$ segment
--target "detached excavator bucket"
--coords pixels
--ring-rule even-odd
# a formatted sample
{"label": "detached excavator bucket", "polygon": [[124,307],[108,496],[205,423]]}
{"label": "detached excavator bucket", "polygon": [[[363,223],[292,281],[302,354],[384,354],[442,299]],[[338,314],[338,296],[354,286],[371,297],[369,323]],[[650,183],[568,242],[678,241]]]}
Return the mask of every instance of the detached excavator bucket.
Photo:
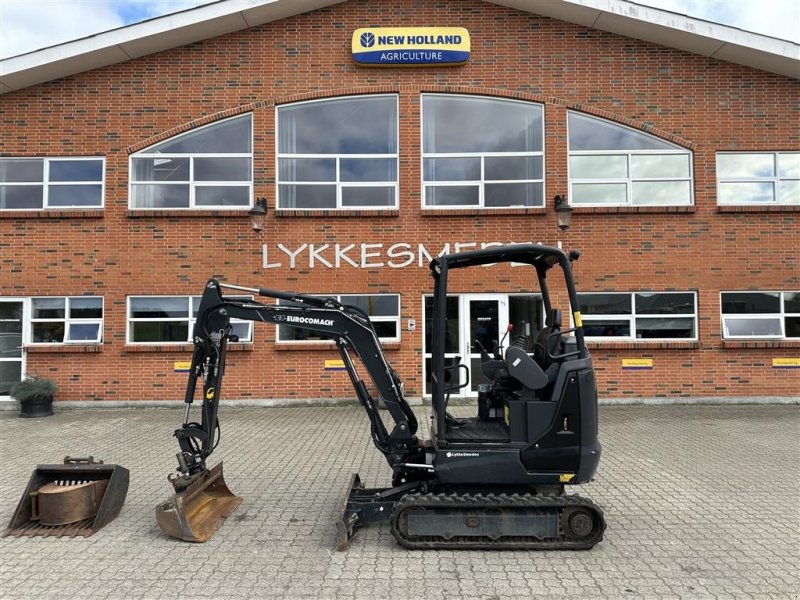
{"label": "detached excavator bucket", "polygon": [[64,458],[64,464],[38,465],[34,472],[9,524],[3,536],[89,536],[116,518],[124,503],[129,485],[129,471],[121,466],[96,462],[92,456],[85,458]]}
{"label": "detached excavator bucket", "polygon": [[156,511],[157,522],[164,533],[172,537],[192,542],[206,542],[220,526],[225,519],[231,515],[243,500],[231,492],[224,481],[222,462],[203,474],[185,489],[176,493],[173,497],[157,506]]}

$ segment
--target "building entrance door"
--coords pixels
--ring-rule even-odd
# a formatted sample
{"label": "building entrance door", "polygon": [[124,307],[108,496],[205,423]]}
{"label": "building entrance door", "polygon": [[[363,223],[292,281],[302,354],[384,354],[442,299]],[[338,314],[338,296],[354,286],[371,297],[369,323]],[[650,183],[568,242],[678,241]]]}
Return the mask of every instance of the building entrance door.
{"label": "building entrance door", "polygon": [[24,355],[23,348],[23,314],[24,304],[22,300],[0,299],[0,398],[8,397],[10,386],[22,379]]}
{"label": "building entrance door", "polygon": [[[451,369],[444,374],[446,378],[457,377],[461,388],[452,392],[451,396],[475,397],[480,383],[488,383],[480,368],[480,348],[476,341],[490,353],[497,347],[507,331],[509,324],[513,325],[513,331],[506,339],[502,347],[507,348],[513,337],[523,336],[530,341],[528,351],[532,353],[532,341],[543,325],[543,304],[540,296],[533,294],[461,294],[448,296],[445,305],[446,318],[444,347],[446,367],[454,365],[457,357],[461,363],[469,367],[469,377],[464,369]],[[432,297],[426,296],[424,300],[425,331],[424,340],[424,395],[431,394],[431,358],[432,344],[431,333],[433,309]]]}
{"label": "building entrance door", "polygon": [[[462,393],[469,396],[477,396],[479,383],[489,383],[481,370],[481,352],[482,348],[491,354],[498,347],[509,322],[508,313],[508,299],[506,295],[494,294],[490,295],[484,294],[478,295],[466,294],[461,296],[462,308],[461,314],[467,317],[461,320],[462,334],[462,363],[469,365],[469,385],[463,388]],[[462,385],[467,373],[462,369]]]}

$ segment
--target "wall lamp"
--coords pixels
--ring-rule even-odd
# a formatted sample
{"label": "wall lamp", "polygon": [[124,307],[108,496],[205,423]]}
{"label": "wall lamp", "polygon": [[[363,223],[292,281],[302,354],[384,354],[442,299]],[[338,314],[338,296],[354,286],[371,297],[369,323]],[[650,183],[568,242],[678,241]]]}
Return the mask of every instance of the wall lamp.
{"label": "wall lamp", "polygon": [[561,195],[556,195],[554,198],[554,204],[557,222],[558,227],[564,232],[570,227],[572,208],[568,203],[565,197]]}
{"label": "wall lamp", "polygon": [[260,231],[264,228],[267,212],[267,201],[265,197],[261,197],[256,200],[253,208],[248,211],[250,218],[253,231]]}

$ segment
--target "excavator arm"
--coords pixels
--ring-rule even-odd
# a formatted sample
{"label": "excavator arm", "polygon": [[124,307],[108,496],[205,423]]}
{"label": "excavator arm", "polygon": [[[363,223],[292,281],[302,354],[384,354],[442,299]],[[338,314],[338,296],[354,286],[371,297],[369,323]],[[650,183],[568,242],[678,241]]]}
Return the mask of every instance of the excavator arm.
{"label": "excavator arm", "polygon": [[[193,334],[194,350],[186,392],[183,424],[174,432],[181,449],[177,456],[179,476],[171,480],[177,491],[185,488],[207,471],[205,462],[219,441],[218,408],[225,368],[227,344],[237,339],[232,335],[231,319],[246,320],[307,329],[334,340],[359,401],[370,419],[374,444],[385,456],[396,475],[402,472],[406,463],[415,461],[421,451],[416,437],[417,421],[402,392],[402,385],[397,374],[387,363],[376,333],[367,315],[357,307],[345,305],[332,298],[319,298],[260,288],[256,289],[229,285],[210,279],[201,299]],[[384,403],[394,423],[391,429],[387,428],[364,381],[359,375],[352,357],[353,353],[358,356]],[[223,297],[223,288],[254,293],[260,296],[288,301],[292,304],[263,304],[253,301]],[[202,417],[200,422],[190,422],[189,417],[198,382],[202,378]]]}

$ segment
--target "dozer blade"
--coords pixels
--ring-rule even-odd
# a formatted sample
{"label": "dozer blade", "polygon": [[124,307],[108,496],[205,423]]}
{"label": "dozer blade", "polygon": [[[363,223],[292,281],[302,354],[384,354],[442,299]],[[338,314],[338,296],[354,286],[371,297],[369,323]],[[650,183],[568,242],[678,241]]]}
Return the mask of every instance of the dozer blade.
{"label": "dozer blade", "polygon": [[201,543],[207,541],[221,525],[223,521],[233,513],[243,499],[233,494],[226,485],[223,475],[223,465],[220,463],[212,469],[202,474],[186,488],[176,493],[173,497],[157,506],[156,511],[157,521],[162,531],[169,536],[191,542]]}
{"label": "dozer blade", "polygon": [[121,466],[96,462],[91,456],[87,458],[65,458],[63,465],[38,465],[32,476],[26,489],[4,534],[18,536],[89,536],[117,517],[125,501],[129,482],[129,471]]}

